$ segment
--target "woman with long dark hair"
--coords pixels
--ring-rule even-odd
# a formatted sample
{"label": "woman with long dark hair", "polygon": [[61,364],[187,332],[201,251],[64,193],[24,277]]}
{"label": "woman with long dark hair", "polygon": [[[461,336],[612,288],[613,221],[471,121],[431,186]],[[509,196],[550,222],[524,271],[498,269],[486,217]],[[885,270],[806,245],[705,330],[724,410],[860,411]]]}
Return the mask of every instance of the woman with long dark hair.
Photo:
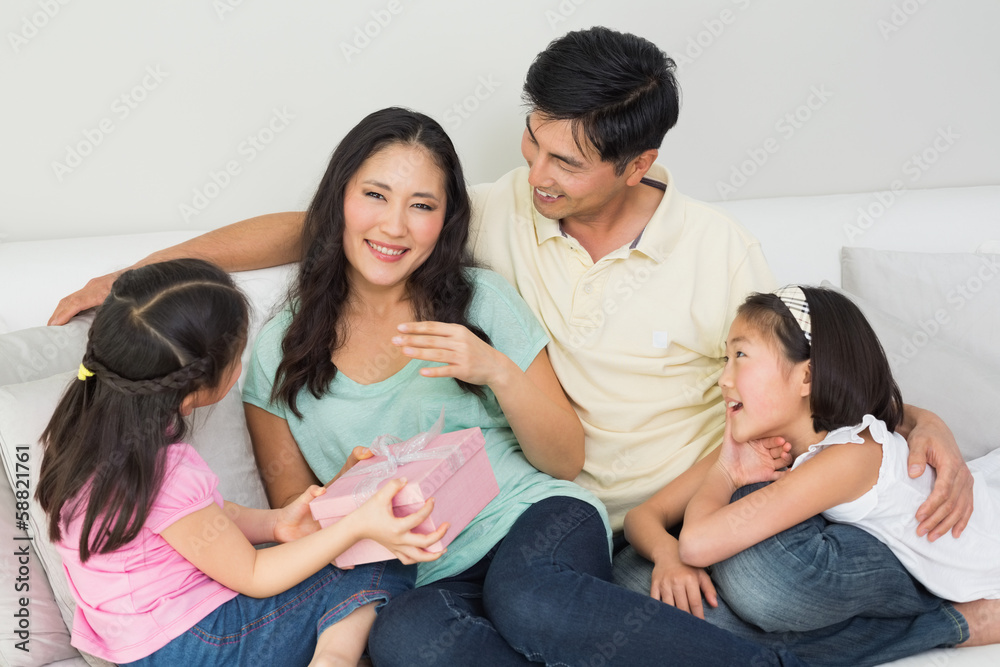
{"label": "woman with long dark hair", "polygon": [[251,436],[272,505],[281,506],[354,461],[354,448],[387,433],[406,438],[429,428],[444,408],[446,430],[480,427],[500,494],[457,536],[441,559],[418,567],[416,588],[380,611],[368,648],[377,666],[441,660],[443,664],[592,664],[596,659],[643,665],[667,658],[702,664],[798,664],[795,659],[738,639],[676,609],[610,584],[609,522],[601,502],[572,482],[584,459],[582,426],[548,362],[545,332],[512,287],[495,273],[472,267],[465,250],[469,221],[469,203],[459,160],[441,125],[422,114],[390,107],[367,116],[339,144],[307,214],[302,242],[305,259],[286,307],[264,327],[256,343],[244,393]]}

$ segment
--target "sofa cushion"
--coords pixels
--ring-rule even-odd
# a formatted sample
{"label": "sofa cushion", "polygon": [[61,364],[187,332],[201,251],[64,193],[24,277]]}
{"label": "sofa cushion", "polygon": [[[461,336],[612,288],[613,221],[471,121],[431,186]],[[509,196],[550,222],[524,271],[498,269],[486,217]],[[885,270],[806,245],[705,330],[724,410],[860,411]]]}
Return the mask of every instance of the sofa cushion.
{"label": "sofa cushion", "polygon": [[859,296],[910,326],[909,337],[894,350],[905,357],[915,359],[931,339],[940,339],[963,350],[979,363],[1000,371],[1000,349],[996,344],[996,335],[1000,328],[1000,255],[973,253],[930,253],[898,252],[845,247],[842,252],[842,284],[845,290]]}
{"label": "sofa cushion", "polygon": [[840,248],[845,245],[913,252],[998,252],[1000,237],[997,212],[1000,207],[1000,185],[987,186],[920,189],[906,189],[901,192],[876,192],[800,197],[786,197],[729,201],[719,205],[733,215],[759,240],[778,283],[817,284],[825,279],[838,284],[840,272]]}
{"label": "sofa cushion", "polygon": [[93,319],[93,314],[75,318],[63,327],[36,327],[0,335],[0,386],[37,380],[77,368],[82,358],[90,325]]}
{"label": "sofa cushion", "polygon": [[903,253],[856,248],[843,248],[843,287],[865,313],[883,344],[905,402],[933,411],[943,418],[953,432],[966,459],[977,458],[1000,445],[991,413],[1000,402],[1000,351],[995,344],[1000,325],[1000,274],[987,278],[1000,255]]}

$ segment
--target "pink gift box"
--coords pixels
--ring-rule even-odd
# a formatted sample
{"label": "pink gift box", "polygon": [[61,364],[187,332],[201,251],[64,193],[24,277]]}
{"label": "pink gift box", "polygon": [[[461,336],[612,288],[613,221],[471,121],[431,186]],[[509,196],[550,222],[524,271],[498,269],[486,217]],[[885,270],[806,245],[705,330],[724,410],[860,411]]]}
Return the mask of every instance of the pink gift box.
{"label": "pink gift box", "polygon": [[[434,497],[435,504],[431,515],[413,530],[417,533],[428,534],[445,522],[451,523],[449,529],[443,538],[428,548],[430,552],[441,552],[500,491],[484,448],[485,442],[479,427],[435,435],[428,433],[389,447],[395,457],[417,438],[430,440],[413,454],[400,456],[403,461],[388,477],[385,470],[388,457],[377,455],[360,462],[329,486],[324,494],[311,501],[310,506],[313,517],[324,527],[331,525],[355,509],[390,479],[406,477],[408,482],[393,499],[393,511],[396,517],[409,515],[422,507],[427,498]],[[394,554],[372,539],[363,539],[335,558],[335,564],[340,567],[394,559]],[[423,459],[405,462],[409,458]]]}

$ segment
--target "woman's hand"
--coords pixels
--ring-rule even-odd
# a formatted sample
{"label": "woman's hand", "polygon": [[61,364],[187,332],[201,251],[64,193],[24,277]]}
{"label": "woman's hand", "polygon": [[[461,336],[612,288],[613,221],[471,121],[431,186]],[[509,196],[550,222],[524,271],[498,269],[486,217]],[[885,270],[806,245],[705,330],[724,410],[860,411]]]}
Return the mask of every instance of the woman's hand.
{"label": "woman's hand", "polygon": [[339,472],[330,480],[324,485],[324,489],[328,487],[360,461],[371,458],[374,454],[366,447],[357,446],[353,449]]}
{"label": "woman's hand", "polygon": [[359,526],[361,537],[372,539],[384,546],[404,564],[432,561],[440,557],[444,552],[431,553],[424,550],[443,538],[451,524],[445,523],[427,535],[411,532],[429,516],[433,509],[434,499],[428,499],[421,508],[412,514],[402,517],[395,517],[392,508],[392,499],[406,484],[405,478],[391,480],[387,483],[357,509],[350,513],[344,520],[350,520]]}
{"label": "woman's hand", "polygon": [[476,385],[491,385],[503,378],[513,364],[506,356],[488,344],[463,325],[426,321],[401,324],[398,328],[399,334],[392,338],[392,343],[402,348],[402,353],[408,357],[447,364],[443,366],[422,369],[420,373],[426,377],[451,377]]}
{"label": "woman's hand", "polygon": [[734,440],[731,433],[731,422],[727,419],[724,435],[717,464],[725,473],[731,482],[734,490],[753,483],[778,480],[783,474],[782,470],[790,463],[790,451],[791,445],[782,438],[769,438],[750,441],[746,443],[739,443]]}
{"label": "woman's hand", "polygon": [[313,533],[320,529],[320,525],[312,516],[309,506],[310,501],[323,494],[325,489],[316,485],[311,485],[307,490],[285,507],[273,511],[275,515],[275,522],[273,530],[275,541],[283,543],[292,541]]}
{"label": "woman's hand", "polygon": [[710,577],[704,569],[689,566],[676,559],[668,559],[667,561],[654,563],[650,595],[654,598],[705,620],[702,595],[711,607],[717,607],[718,603],[716,591]]}
{"label": "woman's hand", "polygon": [[392,337],[392,342],[401,347],[403,355],[446,365],[420,369],[422,376],[433,378],[453,378],[476,385],[486,385],[492,390],[528,461],[538,469],[559,479],[573,480],[580,472],[584,463],[584,432],[580,420],[565,394],[551,366],[546,351],[542,348],[524,372],[508,357],[479,338],[464,326],[437,322],[415,322],[398,325],[399,335]]}

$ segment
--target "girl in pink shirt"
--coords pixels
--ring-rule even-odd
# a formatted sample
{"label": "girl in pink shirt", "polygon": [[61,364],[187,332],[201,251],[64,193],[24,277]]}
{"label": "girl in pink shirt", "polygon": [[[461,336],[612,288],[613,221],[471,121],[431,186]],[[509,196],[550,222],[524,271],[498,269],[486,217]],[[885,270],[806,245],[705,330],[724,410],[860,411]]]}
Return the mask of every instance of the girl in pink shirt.
{"label": "girl in pink shirt", "polygon": [[[342,521],[320,530],[310,516],[308,502],[324,491],[315,485],[282,510],[258,510],[223,501],[217,489],[218,479],[185,439],[187,414],[224,398],[239,376],[248,318],[247,301],[225,272],[206,262],[188,259],[150,265],[122,274],[96,315],[78,377],[68,389],[42,437],[45,446],[37,497],[49,516],[49,536],[59,549],[77,603],[72,644],[84,651],[117,663],[152,665],[253,664],[309,665],[358,664],[378,606],[413,586],[413,569],[402,565],[439,558],[423,549],[443,537],[447,524],[428,536],[410,532],[431,513],[432,500],[411,516],[395,518],[390,499],[404,484],[396,479]],[[328,563],[362,537],[376,539],[401,560],[340,570]],[[269,542],[282,543],[259,551],[252,545]]]}

